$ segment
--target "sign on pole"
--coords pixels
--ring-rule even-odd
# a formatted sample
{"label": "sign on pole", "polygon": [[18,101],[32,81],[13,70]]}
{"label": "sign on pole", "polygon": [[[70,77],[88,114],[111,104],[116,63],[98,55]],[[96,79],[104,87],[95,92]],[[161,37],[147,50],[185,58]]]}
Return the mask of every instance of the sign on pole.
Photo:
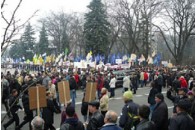
{"label": "sign on pole", "polygon": [[47,106],[46,97],[46,88],[40,85],[36,85],[36,87],[31,87],[28,89],[29,93],[29,100],[30,110],[37,109],[38,113],[38,117],[40,114],[40,108],[45,107]]}
{"label": "sign on pole", "polygon": [[58,83],[58,87],[59,95],[60,103],[65,104],[66,105],[68,101],[69,103],[70,99],[70,91],[69,82],[67,81],[62,81]]}
{"label": "sign on pole", "polygon": [[84,101],[86,102],[90,102],[96,99],[96,91],[97,83],[93,82],[88,82],[86,88],[85,97]]}

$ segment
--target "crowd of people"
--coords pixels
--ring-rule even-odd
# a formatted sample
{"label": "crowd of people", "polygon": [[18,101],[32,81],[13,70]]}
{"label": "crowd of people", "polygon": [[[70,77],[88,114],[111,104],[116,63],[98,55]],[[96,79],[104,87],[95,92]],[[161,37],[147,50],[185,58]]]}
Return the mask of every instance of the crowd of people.
{"label": "crowd of people", "polygon": [[[124,104],[118,121],[118,113],[110,109],[108,105],[109,99],[115,97],[115,91],[117,78],[111,69],[107,71],[101,69],[97,71],[89,69],[69,69],[65,72],[58,72],[55,68],[51,68],[50,71],[29,72],[22,70],[20,73],[17,69],[12,75],[9,71],[5,74],[1,72],[2,103],[5,107],[9,120],[5,124],[3,121],[3,128],[7,129],[11,124],[15,122],[15,129],[19,130],[27,123],[29,123],[29,130],[55,130],[54,121],[54,113],[61,114],[60,130],[122,130],[120,129],[129,130],[193,130],[195,126],[195,80],[194,69],[189,67],[180,67],[175,71],[171,69],[162,67],[139,67],[134,69],[134,74],[127,72],[123,78],[123,98]],[[36,84],[40,84],[46,88],[47,107],[41,108],[41,115],[35,114],[36,110],[30,110],[29,105],[29,99],[28,88],[36,86]],[[69,82],[71,101],[66,104],[65,103],[62,109],[62,105],[59,101],[58,83],[64,80]],[[146,105],[139,105],[139,103],[133,101],[133,96],[139,87],[147,87],[151,87]],[[96,99],[90,102],[86,102],[84,101],[86,86],[87,82],[97,82],[97,92]],[[81,107],[81,111],[84,121],[80,121],[77,112],[75,111],[76,103],[75,104],[76,93],[78,89],[82,89],[84,93]],[[168,107],[163,98],[169,98],[174,104],[173,113],[171,117],[168,114]],[[22,122],[20,122],[17,112],[20,109],[24,109],[25,116]],[[163,87],[167,87],[168,90],[165,96],[161,93]],[[20,98],[22,99],[22,107],[19,103]]]}

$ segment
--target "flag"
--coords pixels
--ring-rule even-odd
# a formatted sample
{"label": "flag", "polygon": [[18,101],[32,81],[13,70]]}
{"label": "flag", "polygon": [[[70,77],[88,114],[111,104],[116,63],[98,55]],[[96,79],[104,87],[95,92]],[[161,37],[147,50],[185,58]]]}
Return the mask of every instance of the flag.
{"label": "flag", "polygon": [[153,64],[153,60],[152,57],[148,56],[147,62],[149,63],[147,64]]}
{"label": "flag", "polygon": [[130,61],[131,63],[131,61],[135,61],[137,57],[136,54],[131,54]]}
{"label": "flag", "polygon": [[92,60],[92,51],[91,51],[87,54],[86,58],[87,62]]}

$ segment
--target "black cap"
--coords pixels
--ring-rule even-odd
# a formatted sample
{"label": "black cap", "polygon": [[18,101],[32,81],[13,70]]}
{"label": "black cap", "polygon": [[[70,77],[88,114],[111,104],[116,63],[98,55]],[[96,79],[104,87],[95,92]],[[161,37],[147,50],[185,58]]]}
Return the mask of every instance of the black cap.
{"label": "black cap", "polygon": [[91,105],[97,107],[95,108],[99,108],[100,104],[99,101],[95,100],[88,103],[90,104],[87,105]]}

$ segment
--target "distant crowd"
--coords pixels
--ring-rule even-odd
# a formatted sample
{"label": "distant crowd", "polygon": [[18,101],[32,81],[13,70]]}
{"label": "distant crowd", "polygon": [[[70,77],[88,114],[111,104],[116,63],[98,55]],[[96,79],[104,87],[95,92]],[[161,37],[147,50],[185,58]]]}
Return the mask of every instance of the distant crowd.
{"label": "distant crowd", "polygon": [[[59,71],[54,67],[43,71],[33,72],[23,70],[19,72],[17,68],[13,74],[8,71],[5,73],[1,73],[2,104],[4,105],[7,112],[8,122],[2,123],[5,130],[13,123],[15,123],[15,129],[19,130],[28,122],[30,130],[55,130],[54,123],[54,113],[60,114],[61,122],[59,122],[60,130],[119,130],[168,130],[191,130],[195,129],[195,70],[191,67],[180,67],[173,69],[162,67],[143,67],[129,68],[133,70],[131,74],[128,70],[122,77],[122,84],[124,107],[123,105],[119,120],[117,113],[108,107],[109,98],[115,98],[115,90],[119,81],[119,76],[113,72],[115,70],[103,70],[105,69],[94,70],[88,66],[87,69],[67,68],[66,71]],[[40,84],[46,88],[47,107],[41,108],[41,113],[39,116],[36,110],[30,110],[29,105],[29,95],[28,88],[36,86],[36,84]],[[68,81],[69,83],[71,101],[63,105],[59,101],[59,96],[58,83],[62,81]],[[151,87],[146,104],[142,105],[138,105],[139,103],[133,101],[133,97],[139,87]],[[93,82],[97,83],[96,93],[97,93],[95,101],[85,102],[84,98],[86,93],[85,92],[88,82]],[[76,105],[75,101],[77,90],[80,89],[84,92],[81,108],[81,113],[83,117],[83,121],[79,120],[78,114],[75,110]],[[167,104],[165,103],[164,98],[170,99],[174,105],[172,117],[169,117]],[[23,108],[25,115],[22,122],[20,120],[17,111]],[[168,89],[166,95],[161,94],[163,87]],[[22,101],[22,106],[18,103],[20,98]]]}

